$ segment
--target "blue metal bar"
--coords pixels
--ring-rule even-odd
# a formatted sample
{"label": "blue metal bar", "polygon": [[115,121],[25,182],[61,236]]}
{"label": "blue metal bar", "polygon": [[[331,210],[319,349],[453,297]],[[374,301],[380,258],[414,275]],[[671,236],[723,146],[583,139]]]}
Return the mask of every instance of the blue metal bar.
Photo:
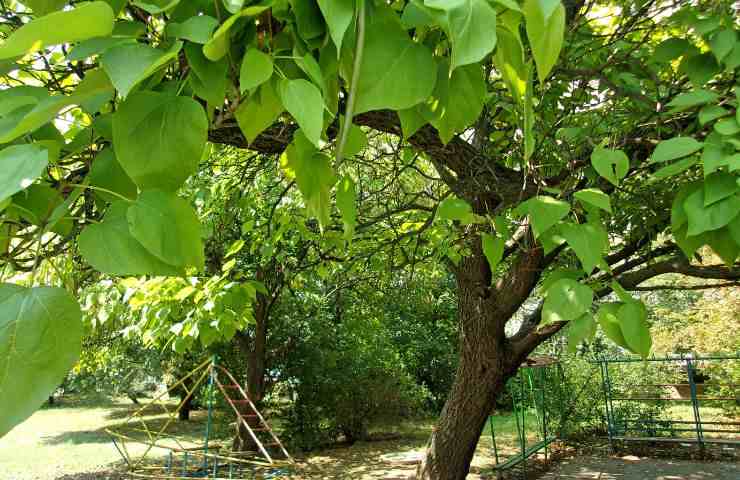
{"label": "blue metal bar", "polygon": [[496,465],[500,464],[499,463],[499,458],[496,440],[495,433],[494,423],[493,419],[493,415],[489,416],[489,424],[491,432],[491,436],[494,453],[495,461]]}
{"label": "blue metal bar", "polygon": [[697,398],[696,384],[694,380],[694,368],[690,359],[686,359],[686,364],[687,374],[690,386],[691,399],[695,422],[696,427],[697,441],[702,448],[704,447],[701,420],[699,409],[699,404]]}
{"label": "blue metal bar", "polygon": [[[678,356],[652,357],[644,359],[640,357],[623,357],[607,359],[603,360],[609,363],[627,363],[650,362],[681,362],[688,359],[697,361],[698,360],[740,360],[740,352],[734,355],[718,355],[696,356],[686,356],[682,355]],[[598,363],[602,360],[590,360],[589,363]]]}

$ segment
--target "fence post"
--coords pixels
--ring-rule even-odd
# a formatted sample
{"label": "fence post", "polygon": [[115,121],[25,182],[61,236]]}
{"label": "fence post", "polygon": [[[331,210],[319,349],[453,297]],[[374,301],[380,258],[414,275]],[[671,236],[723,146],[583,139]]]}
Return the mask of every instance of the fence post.
{"label": "fence post", "polygon": [[602,357],[598,360],[602,382],[602,388],[604,395],[607,430],[610,451],[614,451],[613,436],[613,425],[610,412],[609,403],[609,398],[610,394],[608,384],[607,386],[608,378],[606,371],[606,359]]}
{"label": "fence post", "polygon": [[541,395],[542,421],[542,425],[543,441],[545,442],[545,446],[544,451],[545,461],[547,461],[548,455],[548,443],[547,421],[546,390],[546,380],[545,369],[550,367],[545,366],[540,368],[539,372],[539,376]]}
{"label": "fence post", "polygon": [[702,452],[703,453],[705,447],[704,443],[701,418],[700,415],[696,384],[694,377],[694,368],[691,359],[687,357],[685,360],[690,390],[691,401],[693,410],[697,439]]}
{"label": "fence post", "polygon": [[527,406],[524,402],[524,368],[519,368],[520,391],[520,401],[519,405],[522,416],[522,432],[521,436],[522,452],[522,473],[524,478],[527,479],[527,461],[526,457],[527,449],[527,430],[525,417],[527,410],[526,411]]}
{"label": "fence post", "polygon": [[492,445],[493,447],[495,459],[496,466],[498,466],[500,462],[499,463],[499,458],[497,446],[494,426],[493,415],[489,415],[489,425],[491,432]]}

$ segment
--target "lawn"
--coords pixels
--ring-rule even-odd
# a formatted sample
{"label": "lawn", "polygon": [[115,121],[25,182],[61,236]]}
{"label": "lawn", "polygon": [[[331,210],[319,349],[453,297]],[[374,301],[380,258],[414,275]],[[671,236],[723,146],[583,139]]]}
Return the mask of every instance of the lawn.
{"label": "lawn", "polygon": [[[2,480],[52,480],[105,479],[109,471],[120,469],[122,461],[104,428],[120,426],[137,407],[127,400],[79,401],[65,398],[59,405],[39,411],[0,440],[0,463],[3,471]],[[338,446],[304,455],[297,455],[298,464],[283,478],[300,479],[318,478],[366,480],[384,478],[402,478],[412,472],[415,467],[407,462],[422,452],[433,425],[431,420],[425,421],[420,420],[378,429],[374,433],[385,440],[358,442],[350,446]],[[510,416],[500,415],[495,417],[499,455],[506,456],[515,453],[518,447],[514,418]],[[195,442],[201,439],[205,425],[205,411],[196,411],[191,422],[175,421],[167,431],[174,430],[180,439]],[[470,478],[486,478],[481,476],[494,462],[490,432],[487,426],[478,446]],[[162,427],[167,416],[163,411],[146,417],[148,429]],[[130,455],[143,452],[145,446],[127,442]],[[227,421],[217,421],[217,436],[227,436],[229,432],[223,429]],[[527,422],[534,426],[535,416],[528,416]],[[91,476],[81,475],[87,472],[99,472]]]}

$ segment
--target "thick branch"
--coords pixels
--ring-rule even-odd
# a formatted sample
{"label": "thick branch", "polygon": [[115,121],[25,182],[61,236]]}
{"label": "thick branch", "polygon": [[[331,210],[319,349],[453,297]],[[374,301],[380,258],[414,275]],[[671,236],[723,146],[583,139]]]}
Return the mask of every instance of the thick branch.
{"label": "thick branch", "polygon": [[[669,273],[676,273],[697,278],[725,280],[733,282],[740,279],[740,265],[729,267],[722,265],[713,265],[707,266],[690,264],[685,258],[673,258],[650,265],[638,270],[620,275],[615,279],[627,290],[637,291],[651,288],[649,287],[639,287],[640,284],[652,278]],[[526,355],[539,345],[554,335],[565,326],[568,322],[557,322],[538,328],[541,319],[542,302],[538,307],[523,323],[522,327],[510,340],[513,350],[520,355]],[[602,298],[612,293],[612,288],[608,286],[596,292],[596,298]],[[673,288],[678,290],[687,288],[676,284]],[[721,284],[714,287],[720,288],[731,284]]]}

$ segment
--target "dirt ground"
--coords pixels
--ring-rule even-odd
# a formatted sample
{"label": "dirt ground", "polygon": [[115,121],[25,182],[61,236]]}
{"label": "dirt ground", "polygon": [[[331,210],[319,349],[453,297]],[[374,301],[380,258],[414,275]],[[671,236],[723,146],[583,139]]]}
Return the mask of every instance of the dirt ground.
{"label": "dirt ground", "polygon": [[562,461],[550,471],[541,476],[538,480],[736,480],[740,479],[740,464],[725,462],[704,462],[643,458],[631,456],[605,458],[592,456],[581,456]]}

